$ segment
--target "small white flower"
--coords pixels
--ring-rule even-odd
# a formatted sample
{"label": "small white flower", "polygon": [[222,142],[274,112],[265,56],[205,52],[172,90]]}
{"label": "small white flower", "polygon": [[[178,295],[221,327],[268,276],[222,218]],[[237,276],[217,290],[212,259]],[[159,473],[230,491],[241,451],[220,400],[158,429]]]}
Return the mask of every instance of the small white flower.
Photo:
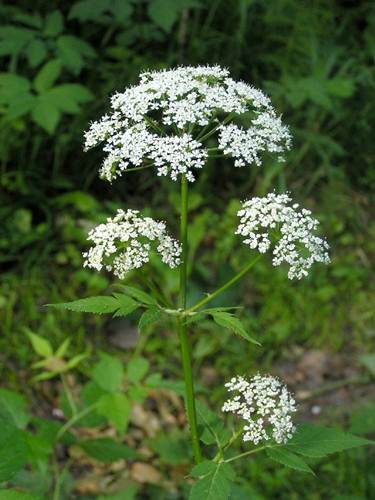
{"label": "small white flower", "polygon": [[[139,84],[114,95],[111,100],[112,112],[93,124],[85,134],[85,150],[103,142],[103,150],[107,155],[100,170],[101,176],[111,182],[129,168],[155,165],[158,175],[165,175],[176,181],[178,174],[185,174],[190,181],[194,181],[193,168],[202,168],[208,156],[208,151],[203,147],[204,137],[209,130],[216,133],[209,136],[217,141],[217,148],[235,159],[235,166],[243,166],[247,164],[261,165],[261,155],[265,152],[276,153],[278,160],[283,161],[282,153],[290,147],[290,135],[287,127],[282,124],[267,96],[247,83],[236,81],[229,77],[228,71],[217,66],[200,66],[196,67],[181,67],[170,70],[142,73]],[[248,117],[248,129],[240,128],[234,123],[239,115],[246,113]]]}
{"label": "small white flower", "polygon": [[252,249],[256,249],[261,253],[267,252],[271,246],[271,242],[275,241],[272,264],[276,267],[285,261],[290,266],[288,274],[289,279],[300,279],[307,275],[314,262],[329,263],[330,259],[328,253],[329,246],[327,242],[314,234],[319,224],[318,220],[311,217],[311,211],[304,209],[299,209],[298,203],[290,206],[292,199],[286,194],[280,194],[270,193],[263,198],[255,197],[244,202],[238,213],[240,220],[236,233],[244,237],[244,242]]}
{"label": "small white flower", "polygon": [[[84,260],[84,266],[100,271],[103,267],[108,271],[112,271],[114,275],[122,280],[130,270],[138,268],[149,261],[150,253],[153,248],[160,254],[162,261],[172,268],[180,264],[181,245],[167,234],[165,223],[156,221],[149,217],[142,217],[137,210],[129,210],[125,211],[120,209],[114,218],[108,218],[107,222],[99,225],[89,232],[88,239],[95,244],[87,252],[83,253]],[[151,244],[156,241],[156,245]]]}
{"label": "small white flower", "polygon": [[257,374],[248,380],[241,376],[232,378],[229,383],[225,384],[229,392],[234,393],[233,397],[225,402],[222,408],[223,412],[230,412],[239,417],[245,421],[243,439],[245,441],[251,441],[256,445],[260,443],[272,439],[277,443],[282,444],[287,442],[293,435],[295,427],[292,421],[291,414],[296,412],[296,403],[284,384],[278,379],[270,375],[264,376]]}

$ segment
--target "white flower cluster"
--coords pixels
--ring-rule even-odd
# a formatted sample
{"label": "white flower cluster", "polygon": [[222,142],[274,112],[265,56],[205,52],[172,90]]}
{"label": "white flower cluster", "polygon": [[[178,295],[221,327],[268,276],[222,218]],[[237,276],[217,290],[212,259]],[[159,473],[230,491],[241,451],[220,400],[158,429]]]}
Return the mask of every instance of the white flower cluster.
{"label": "white flower cluster", "polygon": [[256,445],[263,441],[267,441],[272,438],[276,443],[282,444],[287,442],[293,435],[295,428],[290,415],[296,411],[296,404],[294,399],[288,391],[286,386],[278,379],[270,375],[262,376],[258,374],[248,380],[240,376],[232,378],[229,383],[225,384],[229,392],[233,392],[235,395],[224,403],[221,411],[230,412],[242,418],[245,422],[243,440],[252,442]]}
{"label": "white flower cluster", "polygon": [[[181,67],[171,70],[143,73],[140,77],[140,83],[114,95],[111,100],[112,112],[93,124],[85,134],[85,150],[104,142],[103,150],[107,155],[100,171],[102,177],[111,181],[128,168],[152,165],[156,165],[158,174],[168,176],[175,180],[179,174],[186,174],[190,181],[194,180],[193,169],[202,167],[208,155],[207,150],[202,147],[203,138],[202,127],[206,127],[205,132],[217,131],[218,135],[218,147],[226,155],[234,157],[236,167],[254,163],[260,166],[261,160],[260,155],[264,152],[276,153],[281,157],[281,153],[290,147],[290,137],[287,127],[283,125],[272,106],[268,97],[259,90],[246,83],[236,81],[229,77],[228,71],[217,66],[209,67],[200,66],[196,67]],[[223,124],[224,119],[230,118],[229,122],[239,115],[248,113],[250,122],[248,130],[241,128],[233,123]]]}
{"label": "white flower cluster", "polygon": [[289,206],[292,201],[288,194],[280,194],[270,193],[263,198],[255,197],[244,202],[238,213],[240,220],[236,233],[245,237],[244,241],[251,249],[256,249],[261,253],[265,253],[271,247],[271,239],[277,240],[273,249],[273,265],[277,266],[284,262],[290,265],[288,275],[289,279],[300,279],[307,275],[314,262],[329,263],[330,259],[328,253],[329,246],[327,242],[314,234],[319,224],[318,220],[311,217],[311,211],[304,209],[299,209],[299,204],[293,204]]}
{"label": "white flower cluster", "polygon": [[161,255],[162,261],[172,268],[180,264],[181,245],[167,234],[165,223],[156,221],[149,217],[142,217],[137,210],[129,210],[125,211],[120,209],[114,218],[108,218],[106,223],[101,224],[91,230],[87,239],[95,244],[82,255],[85,259],[84,266],[100,271],[103,267],[108,271],[112,271],[114,275],[121,279],[131,270],[140,267],[149,261],[150,253],[152,248],[151,242],[157,241],[156,251]]}

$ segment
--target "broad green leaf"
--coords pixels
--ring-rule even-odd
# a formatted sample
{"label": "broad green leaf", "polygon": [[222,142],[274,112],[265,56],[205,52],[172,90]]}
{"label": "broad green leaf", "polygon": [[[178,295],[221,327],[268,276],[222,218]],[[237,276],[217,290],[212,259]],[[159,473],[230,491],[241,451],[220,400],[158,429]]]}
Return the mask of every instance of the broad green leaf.
{"label": "broad green leaf", "polygon": [[92,378],[96,383],[100,387],[105,390],[110,392],[114,392],[120,389],[121,387],[124,375],[124,371],[123,366],[121,362],[118,358],[109,355],[105,353],[100,353],[100,360],[94,367],[92,373]]}
{"label": "broad green leaf", "polygon": [[4,388],[0,388],[0,413],[5,419],[10,418],[13,423],[17,428],[21,429],[25,428],[30,419],[30,415],[27,411],[27,403],[25,397],[21,394]]}
{"label": "broad green leaf", "polygon": [[100,21],[103,14],[106,10],[110,8],[112,1],[110,0],[80,0],[82,1],[75,2],[71,9],[69,13],[69,19],[78,19],[82,21]]}
{"label": "broad green leaf", "polygon": [[225,327],[252,343],[258,345],[262,345],[258,341],[251,337],[239,319],[229,313],[219,311],[221,312],[211,312],[210,314],[218,325]]}
{"label": "broad green leaf", "polygon": [[370,354],[365,354],[360,357],[360,361],[362,365],[366,367],[372,375],[375,375],[375,353],[368,353]]}
{"label": "broad green leaf", "polygon": [[114,294],[114,295],[118,302],[118,309],[115,313],[114,316],[126,316],[130,314],[140,307],[140,304],[131,298],[123,294]]}
{"label": "broad green leaf", "polygon": [[180,12],[181,8],[180,2],[176,0],[151,0],[149,4],[148,11],[150,18],[154,21],[157,26],[161,27],[164,31],[169,32],[176,21],[177,21],[179,12]]}
{"label": "broad green leaf", "polygon": [[27,46],[26,51],[26,56],[31,67],[37,67],[40,63],[44,61],[47,55],[47,49],[44,42],[39,39],[35,39]]}
{"label": "broad green leaf", "polygon": [[[205,465],[203,470],[209,470],[209,472],[203,474],[190,491],[189,500],[228,500],[235,475],[233,468],[228,463],[222,462],[224,463],[215,464],[214,468]],[[202,463],[195,467],[195,474],[197,474],[197,469],[200,465],[203,469]]]}
{"label": "broad green leaf", "polygon": [[330,428],[308,424],[298,426],[296,433],[288,443],[287,446],[290,451],[309,457],[323,457],[329,454],[365,445],[375,444],[375,442],[367,439],[343,432],[334,428]]}
{"label": "broad green leaf", "polygon": [[51,88],[57,79],[60,75],[61,71],[61,61],[58,59],[53,59],[45,64],[40,70],[37,74],[34,80],[34,87],[38,93],[42,93]]}
{"label": "broad green leaf", "polygon": [[48,95],[40,95],[35,98],[31,112],[32,117],[34,122],[41,126],[44,130],[50,134],[53,133],[61,117],[61,113],[56,107],[54,101],[51,101]]}
{"label": "broad green leaf", "polygon": [[176,429],[166,433],[160,433],[148,443],[154,452],[155,451],[159,456],[159,458],[162,463],[173,465],[180,465],[190,463],[192,458],[190,442],[188,434]]}
{"label": "broad green leaf", "polygon": [[119,433],[123,433],[126,429],[128,424],[131,408],[128,398],[122,393],[104,394],[99,400],[97,410],[98,414],[103,416],[117,429]]}
{"label": "broad green leaf", "polygon": [[127,366],[127,376],[130,381],[134,383],[137,383],[144,378],[147,373],[149,369],[149,363],[146,358],[140,357],[135,357],[130,360]]}
{"label": "broad green leaf", "polygon": [[119,307],[118,301],[115,297],[109,296],[95,296],[74,301],[66,303],[50,304],[46,304],[50,307],[53,307],[57,309],[68,310],[77,312],[94,313],[99,314],[114,313]]}
{"label": "broad green leaf", "polygon": [[95,51],[88,43],[81,39],[71,35],[62,35],[57,40],[57,49],[59,58],[65,66],[75,74],[79,74],[85,63],[85,58],[91,58],[95,57]]}
{"label": "broad green leaf", "polygon": [[4,416],[5,415],[0,415],[0,424],[1,428],[0,439],[0,483],[11,479],[14,475],[17,472],[24,467],[27,459],[27,447],[24,433],[13,424],[11,419]]}
{"label": "broad green leaf", "polygon": [[78,444],[90,456],[104,463],[110,463],[122,459],[135,459],[137,456],[137,452],[133,450],[124,444],[109,438],[99,438],[95,439],[90,439],[79,442]]}
{"label": "broad green leaf", "polygon": [[303,459],[293,453],[292,453],[284,448],[280,447],[276,448],[268,448],[266,451],[267,455],[273,460],[286,466],[291,468],[302,472],[306,472],[314,474],[312,470],[306,463]]}
{"label": "broad green leaf", "polygon": [[46,15],[44,30],[44,34],[49,37],[55,37],[63,31],[64,27],[64,21],[62,13],[58,9]]}
{"label": "broad green leaf", "polygon": [[128,295],[132,297],[137,300],[137,301],[147,305],[157,305],[157,303],[156,299],[149,294],[137,288],[126,285],[121,285],[120,288],[122,290]]}
{"label": "broad green leaf", "polygon": [[31,85],[28,79],[11,73],[0,73],[0,104],[9,104],[9,100],[10,101],[22,95],[27,94],[28,96]]}
{"label": "broad green leaf", "polygon": [[200,463],[194,466],[190,473],[191,476],[197,478],[204,476],[208,474],[213,473],[216,468],[217,464],[214,462],[207,460],[205,460]]}
{"label": "broad green leaf", "polygon": [[143,312],[142,316],[140,318],[138,325],[140,332],[144,332],[147,327],[152,324],[156,322],[162,317],[162,313],[161,310],[155,307],[153,307]]}
{"label": "broad green leaf", "polygon": [[25,435],[28,451],[27,462],[36,465],[41,462],[45,462],[47,464],[49,456],[53,453],[53,442],[47,439],[43,436],[37,435],[30,432],[26,432]]}
{"label": "broad green leaf", "polygon": [[34,350],[37,354],[41,356],[46,357],[52,356],[53,352],[51,344],[45,339],[42,337],[38,335],[27,329],[26,332],[27,336],[28,336]]}

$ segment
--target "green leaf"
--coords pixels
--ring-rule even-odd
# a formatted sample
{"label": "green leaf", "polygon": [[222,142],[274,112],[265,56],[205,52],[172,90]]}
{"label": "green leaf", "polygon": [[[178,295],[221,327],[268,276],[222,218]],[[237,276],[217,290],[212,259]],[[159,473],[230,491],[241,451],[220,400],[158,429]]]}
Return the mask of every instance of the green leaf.
{"label": "green leaf", "polygon": [[114,315],[115,317],[120,316],[122,317],[130,314],[140,307],[140,304],[132,299],[132,298],[127,296],[123,294],[114,294],[114,295],[118,302],[118,309],[115,313]]}
{"label": "green leaf", "polygon": [[106,10],[110,8],[111,4],[111,0],[82,0],[75,3],[72,7],[69,13],[69,19],[78,19],[82,21],[100,21],[103,14]]}
{"label": "green leaf", "polygon": [[268,448],[266,451],[267,455],[273,460],[286,466],[291,468],[302,472],[306,472],[314,474],[312,470],[306,463],[303,459],[287,450],[284,448],[280,447],[278,448]]}
{"label": "green leaf", "polygon": [[0,500],[42,500],[44,499],[40,496],[32,493],[27,492],[23,492],[15,490],[7,489],[4,489],[0,490]]}
{"label": "green leaf", "polygon": [[343,432],[334,428],[330,428],[308,424],[299,425],[292,439],[288,442],[287,446],[290,451],[309,457],[323,457],[329,454],[365,445],[375,444],[375,442],[367,439]]}
{"label": "green leaf", "polygon": [[127,366],[127,376],[129,380],[134,383],[137,383],[144,378],[147,373],[149,369],[149,363],[146,358],[140,357],[135,357],[130,360]]}
{"label": "green leaf", "polygon": [[85,87],[81,85],[77,84],[63,84],[54,87],[48,91],[48,94],[51,99],[53,99],[56,108],[65,113],[77,114],[81,111],[80,105],[84,103],[88,102],[94,98],[93,94]]}
{"label": "green leaf", "polygon": [[355,434],[364,435],[375,432],[375,404],[370,404],[360,408],[358,411],[357,411],[351,415],[351,431]]}
{"label": "green leaf", "polygon": [[81,39],[71,35],[62,35],[57,40],[57,52],[59,57],[64,65],[75,74],[78,75],[85,63],[85,58],[93,58],[96,54],[93,48],[88,43]]}
{"label": "green leaf", "polygon": [[258,345],[262,345],[258,341],[251,337],[247,331],[244,327],[241,321],[236,317],[226,312],[210,312],[210,314],[218,325],[225,327],[252,343]]}
{"label": "green leaf", "polygon": [[121,285],[120,288],[122,290],[128,295],[132,297],[137,300],[137,301],[147,305],[157,305],[157,303],[156,299],[149,294],[145,292],[144,291],[134,287]]}
{"label": "green leaf", "polygon": [[46,131],[50,134],[53,133],[60,119],[61,115],[60,111],[55,107],[54,101],[50,99],[48,95],[40,95],[35,98],[31,112],[33,120]]}
{"label": "green leaf", "polygon": [[0,438],[0,483],[11,479],[14,475],[17,472],[24,467],[27,459],[27,447],[23,431],[20,430],[12,424],[10,419],[0,414],[0,425],[1,429]]}
{"label": "green leaf", "polygon": [[137,452],[122,443],[117,442],[109,438],[98,438],[96,439],[91,439],[79,442],[78,444],[90,456],[104,463],[110,463],[122,459],[129,459],[131,460],[137,458]]}
{"label": "green leaf", "polygon": [[92,378],[96,383],[100,387],[105,390],[111,392],[115,392],[121,388],[122,383],[124,375],[124,371],[123,366],[119,359],[115,357],[109,355],[105,353],[100,353],[100,360],[94,367],[92,373]]}
{"label": "green leaf", "polygon": [[97,410],[98,414],[103,416],[111,423],[112,423],[119,433],[123,433],[126,429],[128,424],[131,408],[128,398],[122,393],[104,394],[99,400]]}
{"label": "green leaf", "polygon": [[166,433],[160,433],[149,442],[150,447],[158,454],[161,462],[166,464],[175,465],[180,465],[190,463],[192,457],[189,437],[185,432],[176,429]]}
{"label": "green leaf", "polygon": [[58,348],[56,351],[55,356],[59,358],[63,358],[65,355],[70,344],[70,338],[66,338]]}
{"label": "green leaf", "polygon": [[233,468],[227,463],[214,464],[214,467],[210,466],[205,462],[200,464],[193,469],[194,475],[198,473],[203,472],[202,476],[192,488],[189,496],[189,500],[228,500],[235,475]]}
{"label": "green leaf", "polygon": [[0,388],[0,415],[7,419],[9,418],[17,428],[24,429],[28,423],[30,419],[30,415],[27,411],[27,403],[25,397],[21,394],[4,388]]}
{"label": "green leaf", "polygon": [[170,32],[172,27],[177,20],[178,19],[178,15],[181,9],[181,2],[174,0],[153,0],[149,3],[148,12],[149,16],[154,22],[158,26],[162,28],[165,32]]}
{"label": "green leaf", "polygon": [[46,15],[44,30],[44,34],[48,37],[55,37],[63,31],[64,27],[64,21],[62,13],[58,9]]}
{"label": "green leaf", "polygon": [[216,443],[218,447],[223,447],[229,440],[231,436],[231,432],[225,428],[224,423],[219,417],[204,404],[198,400],[196,402],[196,408],[199,426],[201,427],[200,440],[204,443],[208,445]]}
{"label": "green leaf", "polygon": [[367,368],[372,375],[375,375],[375,355],[374,353],[371,353],[363,355],[360,357],[360,361],[363,366]]}
{"label": "green leaf", "polygon": [[76,312],[94,313],[99,314],[114,313],[119,307],[118,301],[115,297],[109,296],[95,296],[74,301],[66,303],[50,304],[46,304],[50,307],[53,307],[57,309],[68,310]]}
{"label": "green leaf", "polygon": [[44,61],[47,55],[47,50],[44,42],[38,39],[35,39],[27,46],[26,51],[26,56],[31,67],[37,67],[40,63]]}
{"label": "green leaf", "polygon": [[53,352],[51,344],[45,339],[39,336],[31,331],[27,329],[26,332],[27,336],[28,336],[34,350],[37,354],[44,357],[48,357],[52,356]]}
{"label": "green leaf", "polygon": [[147,327],[152,324],[156,322],[162,317],[162,313],[161,310],[155,307],[153,307],[143,312],[142,316],[140,318],[138,325],[140,332],[144,332]]}
{"label": "green leaf", "polygon": [[51,88],[60,75],[61,71],[61,61],[58,59],[53,59],[45,64],[40,70],[37,74],[34,80],[34,87],[38,93],[42,93],[47,90]]}

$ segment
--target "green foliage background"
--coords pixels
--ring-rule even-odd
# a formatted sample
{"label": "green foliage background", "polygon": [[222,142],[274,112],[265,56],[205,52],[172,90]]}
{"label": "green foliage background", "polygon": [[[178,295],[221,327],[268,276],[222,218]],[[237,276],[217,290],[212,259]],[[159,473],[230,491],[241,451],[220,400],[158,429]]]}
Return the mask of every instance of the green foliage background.
{"label": "green foliage background", "polygon": [[[136,81],[139,71],[182,64],[220,64],[228,67],[233,75],[266,90],[293,132],[294,146],[283,167],[269,162],[261,168],[233,170],[231,163],[208,164],[195,184],[191,200],[192,238],[191,259],[195,269],[191,276],[190,301],[228,278],[247,256],[232,232],[239,198],[288,188],[296,198],[315,211],[332,246],[333,263],[328,269],[316,268],[311,278],[302,283],[289,283],[283,272],[263,262],[241,288],[229,291],[222,303],[245,301],[249,328],[264,344],[261,354],[211,330],[195,332],[195,356],[198,361],[197,376],[202,368],[213,367],[219,375],[213,397],[219,407],[222,396],[221,382],[233,373],[233,358],[236,373],[253,370],[253,364],[271,367],[273,361],[287,358],[291,345],[340,352],[352,352],[354,367],[362,354],[374,351],[374,295],[372,267],[375,249],[374,196],[375,179],[373,131],[375,127],[375,5],[372,1],[226,0],[86,0],[71,2],[17,0],[0,5],[0,181],[1,197],[0,259],[2,270],[0,294],[2,378],[17,390],[28,377],[32,357],[23,332],[27,326],[57,344],[70,334],[77,353],[88,343],[107,348],[103,321],[44,311],[41,305],[103,292],[110,283],[105,276],[83,270],[81,254],[88,228],[119,207],[152,208],[154,213],[176,229],[178,185],[145,173],[129,174],[111,187],[97,178],[101,152],[82,153],[82,135],[89,122],[101,116],[108,106],[108,96]],[[306,480],[257,462],[248,464],[247,477],[256,478],[258,498],[370,498],[375,476],[365,472],[369,461],[362,451],[326,465],[320,481],[309,480],[309,494],[305,494]],[[151,362],[174,377],[180,377],[177,359],[164,359],[169,351],[160,339],[152,335],[144,349]],[[165,282],[171,297],[176,289],[176,275],[155,264],[143,277]],[[175,347],[173,335],[167,341]]]}

